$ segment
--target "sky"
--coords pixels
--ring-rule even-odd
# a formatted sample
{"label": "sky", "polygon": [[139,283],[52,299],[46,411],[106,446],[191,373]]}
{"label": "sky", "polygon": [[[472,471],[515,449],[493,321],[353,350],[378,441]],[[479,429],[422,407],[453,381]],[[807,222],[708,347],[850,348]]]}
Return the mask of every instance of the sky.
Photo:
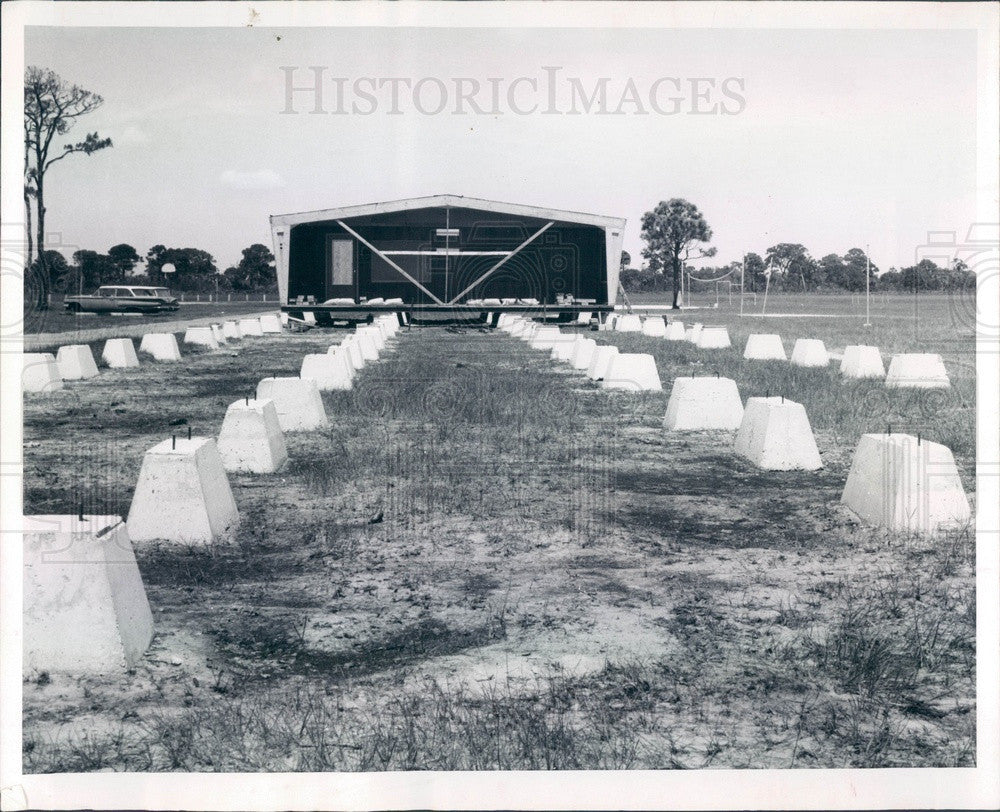
{"label": "sky", "polygon": [[[867,245],[878,267],[913,265],[916,250],[934,230],[964,232],[976,216],[976,48],[974,31],[886,30],[231,28],[33,28],[26,32],[25,63],[53,69],[65,79],[102,95],[105,103],[66,138],[96,131],[113,139],[114,147],[90,156],[73,156],[53,166],[47,181],[48,224],[57,250],[106,249],[127,242],[144,255],[153,244],[207,249],[222,269],[238,261],[242,247],[271,242],[268,215],[444,193],[626,217],[624,250],[641,257],[641,216],[661,200],[682,196],[697,205],[712,227],[717,266],[781,242],[803,243],[815,258]],[[315,115],[312,92],[293,93],[290,115],[286,110],[286,66],[297,86],[312,84],[311,66],[323,67],[323,112]],[[570,79],[588,96],[604,77],[611,115],[587,112]],[[373,89],[375,108],[353,85],[360,78],[404,80],[394,114],[389,81]],[[456,97],[456,79],[471,89],[482,113]],[[336,78],[343,78],[345,114],[336,114]],[[548,102],[548,76],[555,76],[555,103]],[[447,94],[447,108],[436,113],[441,86]]]}

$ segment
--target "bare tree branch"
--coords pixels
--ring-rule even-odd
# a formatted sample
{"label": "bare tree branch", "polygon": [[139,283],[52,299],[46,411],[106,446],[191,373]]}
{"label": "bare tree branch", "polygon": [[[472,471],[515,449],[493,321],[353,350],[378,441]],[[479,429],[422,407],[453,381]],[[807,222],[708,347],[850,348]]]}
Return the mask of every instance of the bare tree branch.
{"label": "bare tree branch", "polygon": [[30,65],[25,72],[25,98],[24,117],[25,147],[24,196],[28,223],[32,224],[31,205],[33,200],[37,216],[33,219],[37,237],[36,248],[41,279],[38,286],[40,307],[46,307],[49,280],[44,247],[45,223],[44,185],[48,169],[55,163],[72,154],[81,153],[88,155],[113,145],[110,138],[101,138],[96,132],[87,134],[84,140],[62,146],[56,155],[50,158],[55,138],[68,134],[79,118],[92,112],[103,104],[103,97],[76,85],[69,85],[53,71]]}

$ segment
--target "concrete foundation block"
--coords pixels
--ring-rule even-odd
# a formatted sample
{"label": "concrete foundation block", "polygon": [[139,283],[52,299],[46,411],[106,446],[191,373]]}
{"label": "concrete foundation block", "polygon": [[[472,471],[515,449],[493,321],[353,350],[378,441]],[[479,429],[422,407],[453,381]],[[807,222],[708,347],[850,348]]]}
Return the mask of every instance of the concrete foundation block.
{"label": "concrete foundation block", "polygon": [[744,410],[735,380],[719,377],[679,377],[674,380],[664,422],[665,428],[669,430],[689,431],[706,430],[738,430],[743,419]]}
{"label": "concrete foundation block", "polygon": [[224,346],[227,342],[226,336],[225,336],[222,324],[212,324],[210,326],[213,337],[219,346]]}
{"label": "concrete foundation block", "polygon": [[592,312],[581,312],[577,314],[576,321],[577,325],[583,325],[585,326],[590,324],[592,317]]}
{"label": "concrete foundation block", "polygon": [[379,360],[379,350],[374,338],[369,332],[359,330],[354,334],[356,342],[361,352],[363,358],[366,362]]}
{"label": "concrete foundation block", "polygon": [[899,354],[892,357],[886,379],[886,386],[894,388],[945,388],[950,387],[950,380],[940,354]]}
{"label": "concrete foundation block", "polygon": [[102,359],[111,368],[132,368],[140,366],[132,338],[119,338],[117,339],[109,339],[105,342],[102,352]]}
{"label": "concrete foundation block", "polygon": [[341,345],[331,345],[327,351],[327,356],[334,359],[335,363],[340,364],[342,372],[347,378],[353,381],[355,370],[349,349],[345,348]]}
{"label": "concrete foundation block", "polygon": [[280,334],[282,331],[282,325],[278,313],[266,313],[259,317],[260,328],[263,334]]}
{"label": "concrete foundation block", "polygon": [[590,379],[598,381],[602,380],[605,376],[612,357],[620,353],[618,349],[615,345],[597,345],[592,357],[591,362],[587,370],[587,374]]}
{"label": "concrete foundation block", "polygon": [[287,459],[286,445],[274,403],[270,400],[242,399],[230,404],[227,410],[217,444],[224,468],[231,472],[258,473],[273,473],[283,466]]}
{"label": "concrete foundation block", "polygon": [[300,377],[315,380],[320,391],[347,390],[352,389],[352,379],[346,370],[345,359],[336,355],[322,354],[305,354],[301,366]]}
{"label": "concrete foundation block", "polygon": [[543,350],[551,350],[555,344],[563,339],[561,332],[558,327],[541,327],[534,332],[529,344],[532,349]]}
{"label": "concrete foundation block", "polygon": [[190,439],[178,438],[165,440],[147,451],[144,456],[127,521],[129,535],[134,542],[161,540],[186,544],[203,544],[232,539],[239,525],[238,511],[216,443],[212,438],[196,437]]}
{"label": "concrete foundation block", "polygon": [[971,519],[971,511],[951,451],[945,446],[903,434],[864,434],[859,441],[841,501],[865,522],[893,530],[932,534],[949,525],[963,525]]}
{"label": "concrete foundation block", "polygon": [[210,326],[193,326],[187,328],[183,338],[184,344],[203,346],[213,350],[218,349],[219,345]]}
{"label": "concrete foundation block", "polygon": [[663,389],[656,367],[654,357],[650,354],[636,353],[619,353],[612,356],[601,384],[602,388],[636,391],[659,391]]}
{"label": "concrete foundation block", "polygon": [[584,371],[588,369],[590,365],[597,348],[597,344],[594,339],[586,338],[581,338],[575,344],[571,363],[574,369]]}
{"label": "concrete foundation block", "polygon": [[82,345],[68,345],[60,347],[57,352],[56,359],[59,369],[59,374],[63,380],[75,380],[88,379],[99,374],[90,346],[81,344]]}
{"label": "concrete foundation block", "polygon": [[780,336],[776,334],[752,334],[748,337],[742,358],[749,360],[788,360]]}
{"label": "concrete foundation block", "polygon": [[307,324],[314,326],[317,324],[317,320],[313,311],[303,311],[303,321]]}
{"label": "concrete foundation block", "polygon": [[622,314],[615,320],[614,329],[617,332],[642,332],[643,328],[642,320],[638,314]]}
{"label": "concrete foundation block", "polygon": [[[531,342],[535,336],[543,327],[543,325],[537,322],[529,321],[525,330],[520,336],[521,339],[530,345]],[[548,328],[551,329],[558,329],[556,328]]]}
{"label": "concrete foundation block", "polygon": [[520,318],[513,323],[510,332],[513,337],[522,338],[529,330],[532,323],[526,319]]}
{"label": "concrete foundation block", "polygon": [[238,324],[240,331],[242,337],[259,337],[264,336],[260,319],[256,318],[241,318]]}
{"label": "concrete foundation block", "polygon": [[27,353],[23,355],[22,376],[22,386],[24,392],[38,393],[55,391],[63,388],[63,383],[55,356],[49,353]]}
{"label": "concrete foundation block", "polygon": [[224,321],[222,326],[224,337],[228,340],[237,340],[243,337],[238,322],[234,320]]}
{"label": "concrete foundation block", "polygon": [[578,341],[582,340],[582,337],[577,334],[561,334],[559,340],[552,346],[551,355],[552,360],[567,362],[571,361]]}
{"label": "concrete foundation block", "polygon": [[886,372],[879,348],[874,346],[860,345],[850,345],[845,348],[839,371],[846,378],[885,378]]}
{"label": "concrete foundation block", "polygon": [[140,344],[139,351],[149,353],[156,361],[177,361],[181,359],[181,355],[175,334],[170,333],[153,333],[143,335]]}
{"label": "concrete foundation block", "polygon": [[360,336],[368,335],[375,346],[377,352],[381,353],[385,349],[386,343],[382,332],[378,326],[369,325],[357,328],[356,334]]}
{"label": "concrete foundation block", "polygon": [[316,380],[294,377],[270,377],[261,380],[256,387],[256,400],[269,400],[273,402],[280,428],[284,432],[311,431],[327,428],[329,423]]}
{"label": "concrete foundation block", "polygon": [[381,316],[379,320],[387,329],[387,337],[391,337],[397,334],[399,330],[399,322],[396,315],[387,315]]}
{"label": "concrete foundation block", "polygon": [[652,316],[643,320],[642,327],[642,333],[647,336],[652,337],[665,337],[666,333],[666,324],[662,317]]}
{"label": "concrete foundation block", "polygon": [[367,327],[375,339],[380,353],[385,350],[388,345],[388,335],[384,323],[376,321]]}
{"label": "concrete foundation block", "polygon": [[790,360],[791,365],[806,367],[827,367],[830,361],[829,355],[822,340],[800,338],[795,341]]}
{"label": "concrete foundation block", "polygon": [[611,313],[607,315],[604,322],[599,325],[599,331],[614,331],[616,323],[619,317],[618,314]]}
{"label": "concrete foundation block", "polygon": [[690,343],[697,345],[703,328],[702,323],[695,323],[689,328],[685,330],[685,339]]}
{"label": "concrete foundation block", "polygon": [[696,346],[701,349],[714,349],[729,348],[731,343],[727,328],[723,327],[703,327],[703,328],[697,340]]}
{"label": "concrete foundation block", "polygon": [[283,311],[278,313],[279,319],[281,323],[282,327],[287,327],[289,323],[289,314]]}
{"label": "concrete foundation block", "polygon": [[672,321],[667,326],[664,338],[670,341],[683,341],[686,339],[685,330],[685,325],[679,321]]}
{"label": "concrete foundation block", "polygon": [[364,367],[366,362],[363,356],[361,346],[356,336],[352,334],[345,337],[340,345],[347,353],[354,372]]}
{"label": "concrete foundation block", "polygon": [[747,402],[743,417],[735,439],[735,452],[761,469],[770,470],[817,470],[823,466],[805,408],[799,403],[779,397],[750,397]]}
{"label": "concrete foundation block", "polygon": [[123,674],[138,663],[153,638],[153,619],[126,525],[116,516],[24,516],[23,533],[23,664],[25,673]]}

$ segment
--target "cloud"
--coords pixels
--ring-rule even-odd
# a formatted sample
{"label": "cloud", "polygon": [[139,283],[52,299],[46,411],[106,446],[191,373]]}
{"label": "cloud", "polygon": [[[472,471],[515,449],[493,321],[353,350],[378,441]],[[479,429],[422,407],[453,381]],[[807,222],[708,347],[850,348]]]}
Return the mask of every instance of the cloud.
{"label": "cloud", "polygon": [[144,144],[148,142],[148,135],[138,127],[133,125],[129,125],[118,135],[113,137],[114,143],[123,145]]}
{"label": "cloud", "polygon": [[227,170],[221,173],[220,181],[224,186],[241,190],[262,190],[278,188],[285,185],[282,177],[272,170],[266,169],[247,171]]}

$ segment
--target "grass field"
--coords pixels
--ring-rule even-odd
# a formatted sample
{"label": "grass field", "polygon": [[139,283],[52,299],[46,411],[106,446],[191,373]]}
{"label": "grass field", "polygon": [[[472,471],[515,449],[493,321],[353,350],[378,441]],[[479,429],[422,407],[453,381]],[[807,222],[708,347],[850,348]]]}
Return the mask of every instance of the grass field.
{"label": "grass field", "polygon": [[[952,323],[945,299],[928,304],[919,350],[943,352],[955,386],[947,392],[892,393],[874,384],[843,384],[833,372],[742,362],[738,350],[710,351],[630,334],[591,333],[599,342],[655,354],[665,393],[611,393],[504,333],[428,328],[400,333],[394,350],[359,373],[353,391],[323,394],[332,429],[288,436],[290,463],[274,476],[229,475],[244,522],[235,544],[196,548],[140,544],[136,552],[156,621],[154,644],[136,671],[119,680],[28,674],[24,687],[25,772],[125,770],[615,769],[619,768],[971,766],[975,761],[975,546],[970,527],[931,540],[865,528],[838,502],[857,439],[866,430],[917,431],[952,448],[973,501],[975,482],[973,341]],[[343,331],[315,331],[247,342],[237,351],[189,353],[184,363],[113,372],[25,402],[25,513],[127,513],[143,451],[174,431],[216,435],[228,402],[248,394],[265,375],[296,374],[302,355],[340,341]],[[672,378],[716,372],[736,378],[743,397],[777,392],[805,403],[825,465],[818,473],[762,472],[731,455],[731,435],[667,433],[660,427]],[[857,321],[836,318],[740,319],[729,310],[684,312],[682,319],[728,325],[739,350],[749,331],[818,338],[837,350],[847,343],[879,343],[884,352],[914,349],[905,332],[909,302],[899,300],[862,342]]]}
{"label": "grass field", "polygon": [[106,314],[92,313],[76,314],[66,311],[60,301],[55,301],[48,310],[31,312],[26,315],[22,331],[27,335],[46,333],[59,333],[145,324],[153,325],[185,319],[212,317],[225,319],[264,312],[274,312],[277,308],[276,302],[222,302],[212,303],[183,302],[177,311],[160,314]]}

